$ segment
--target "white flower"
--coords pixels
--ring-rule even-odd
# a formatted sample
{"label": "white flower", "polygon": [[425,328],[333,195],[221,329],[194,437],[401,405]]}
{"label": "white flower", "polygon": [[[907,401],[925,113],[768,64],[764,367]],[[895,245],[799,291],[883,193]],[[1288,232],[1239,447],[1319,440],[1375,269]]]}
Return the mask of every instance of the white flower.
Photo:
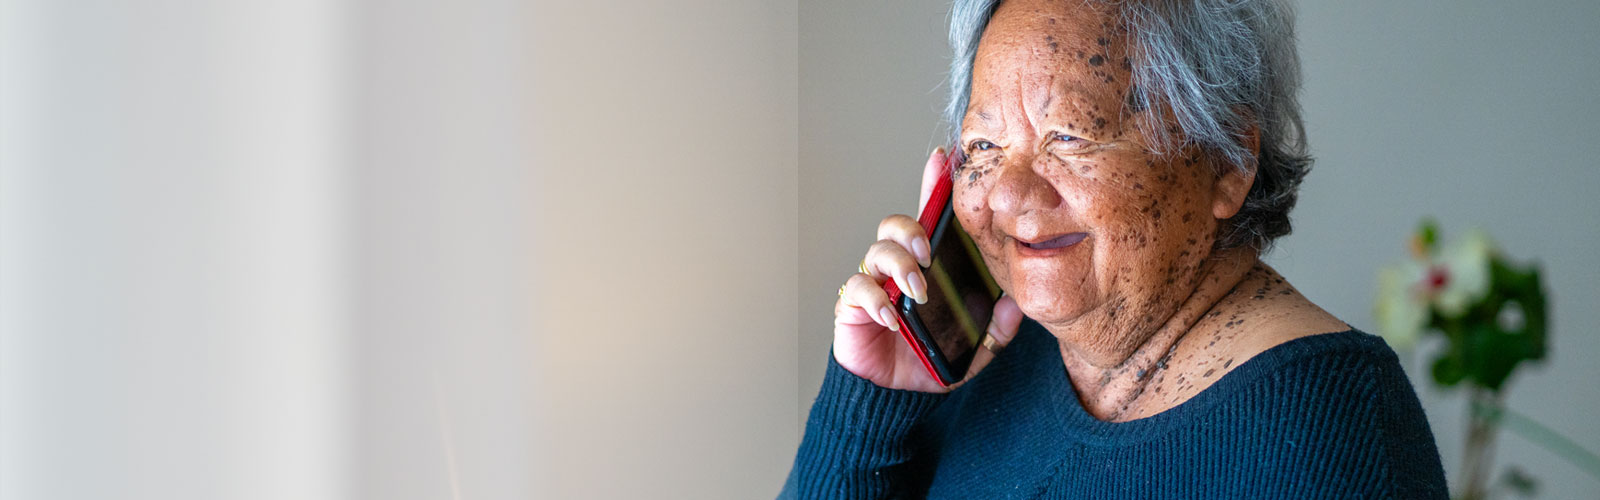
{"label": "white flower", "polygon": [[1375,311],[1378,333],[1395,349],[1407,349],[1416,342],[1429,318],[1427,297],[1419,292],[1418,284],[1422,282],[1427,270],[1423,265],[1415,261],[1407,261],[1381,269],[1378,276],[1379,288]]}
{"label": "white flower", "polygon": [[1378,294],[1374,312],[1379,332],[1390,345],[1400,350],[1413,345],[1429,321],[1430,307],[1435,308],[1441,316],[1454,317],[1465,313],[1472,303],[1484,297],[1488,293],[1490,282],[1490,259],[1495,247],[1486,232],[1473,228],[1443,248],[1433,252],[1418,240],[1413,245],[1414,259],[1380,269]]}
{"label": "white flower", "polygon": [[1487,295],[1490,283],[1490,257],[1493,250],[1493,244],[1487,233],[1479,229],[1471,229],[1441,250],[1433,265],[1442,275],[1443,282],[1433,286],[1434,303],[1445,317],[1462,315],[1472,303]]}

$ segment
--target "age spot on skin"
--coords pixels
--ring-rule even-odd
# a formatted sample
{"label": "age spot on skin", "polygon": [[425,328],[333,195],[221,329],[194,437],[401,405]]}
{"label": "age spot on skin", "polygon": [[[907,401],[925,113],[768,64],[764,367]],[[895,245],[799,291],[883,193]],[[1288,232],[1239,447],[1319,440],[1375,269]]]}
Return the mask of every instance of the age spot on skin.
{"label": "age spot on skin", "polygon": [[1088,59],[1088,63],[1092,66],[1100,66],[1104,64],[1105,60],[1104,55],[1097,54],[1092,56]]}

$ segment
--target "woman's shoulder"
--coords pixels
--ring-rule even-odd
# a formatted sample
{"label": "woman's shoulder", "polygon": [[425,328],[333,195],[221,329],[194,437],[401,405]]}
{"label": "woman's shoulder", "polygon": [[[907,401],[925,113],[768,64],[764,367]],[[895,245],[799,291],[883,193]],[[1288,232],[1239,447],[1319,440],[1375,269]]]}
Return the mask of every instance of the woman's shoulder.
{"label": "woman's shoulder", "polygon": [[1270,348],[1249,360],[1216,386],[1207,416],[1233,415],[1251,431],[1251,438],[1239,443],[1253,455],[1312,464],[1330,478],[1374,480],[1402,497],[1438,497],[1443,491],[1443,471],[1434,438],[1423,408],[1395,352],[1382,339],[1354,328],[1340,331],[1303,336]]}
{"label": "woman's shoulder", "polygon": [[[1240,336],[1230,350],[1239,363],[1207,391],[1238,392],[1256,392],[1264,390],[1286,410],[1302,407],[1300,403],[1317,403],[1313,406],[1357,406],[1373,396],[1417,398],[1395,353],[1381,338],[1354,328],[1296,294],[1296,301],[1305,305],[1259,316],[1246,334]],[[1339,404],[1334,405],[1330,398],[1336,399]]]}

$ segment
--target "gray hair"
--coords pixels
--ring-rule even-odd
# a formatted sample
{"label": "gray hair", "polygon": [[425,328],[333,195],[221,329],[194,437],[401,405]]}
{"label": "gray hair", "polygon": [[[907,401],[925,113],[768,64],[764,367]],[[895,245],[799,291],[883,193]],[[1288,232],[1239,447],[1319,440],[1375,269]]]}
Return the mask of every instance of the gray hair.
{"label": "gray hair", "polygon": [[[1301,74],[1293,30],[1293,11],[1285,0],[1111,0],[1118,8],[1118,21],[1128,34],[1126,39],[1132,70],[1131,105],[1170,109],[1185,140],[1180,145],[1158,113],[1144,113],[1137,126],[1158,153],[1193,145],[1245,173],[1255,170],[1254,182],[1239,212],[1222,224],[1215,248],[1251,247],[1264,253],[1275,239],[1291,232],[1289,213],[1296,202],[1298,187],[1311,165],[1297,97]],[[972,72],[979,41],[1000,0],[956,0],[951,10],[950,41],[953,53],[950,69],[950,97],[944,113],[953,144],[958,138],[971,93]],[[1259,127],[1259,154],[1253,154],[1240,139],[1253,126]]]}

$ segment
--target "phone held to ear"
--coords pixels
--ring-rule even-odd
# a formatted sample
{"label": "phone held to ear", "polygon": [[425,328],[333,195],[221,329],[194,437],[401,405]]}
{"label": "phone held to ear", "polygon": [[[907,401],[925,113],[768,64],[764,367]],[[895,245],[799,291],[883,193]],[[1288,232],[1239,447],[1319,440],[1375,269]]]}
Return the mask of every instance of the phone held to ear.
{"label": "phone held to ear", "polygon": [[961,154],[952,147],[951,152],[941,171],[939,179],[918,219],[929,238],[932,257],[930,266],[922,269],[927,287],[927,303],[919,304],[900,290],[893,280],[885,281],[884,288],[899,315],[900,332],[926,368],[942,385],[949,386],[964,378],[976,352],[983,341],[1001,292],[971,237],[963,230],[953,213],[951,172],[959,165]]}

